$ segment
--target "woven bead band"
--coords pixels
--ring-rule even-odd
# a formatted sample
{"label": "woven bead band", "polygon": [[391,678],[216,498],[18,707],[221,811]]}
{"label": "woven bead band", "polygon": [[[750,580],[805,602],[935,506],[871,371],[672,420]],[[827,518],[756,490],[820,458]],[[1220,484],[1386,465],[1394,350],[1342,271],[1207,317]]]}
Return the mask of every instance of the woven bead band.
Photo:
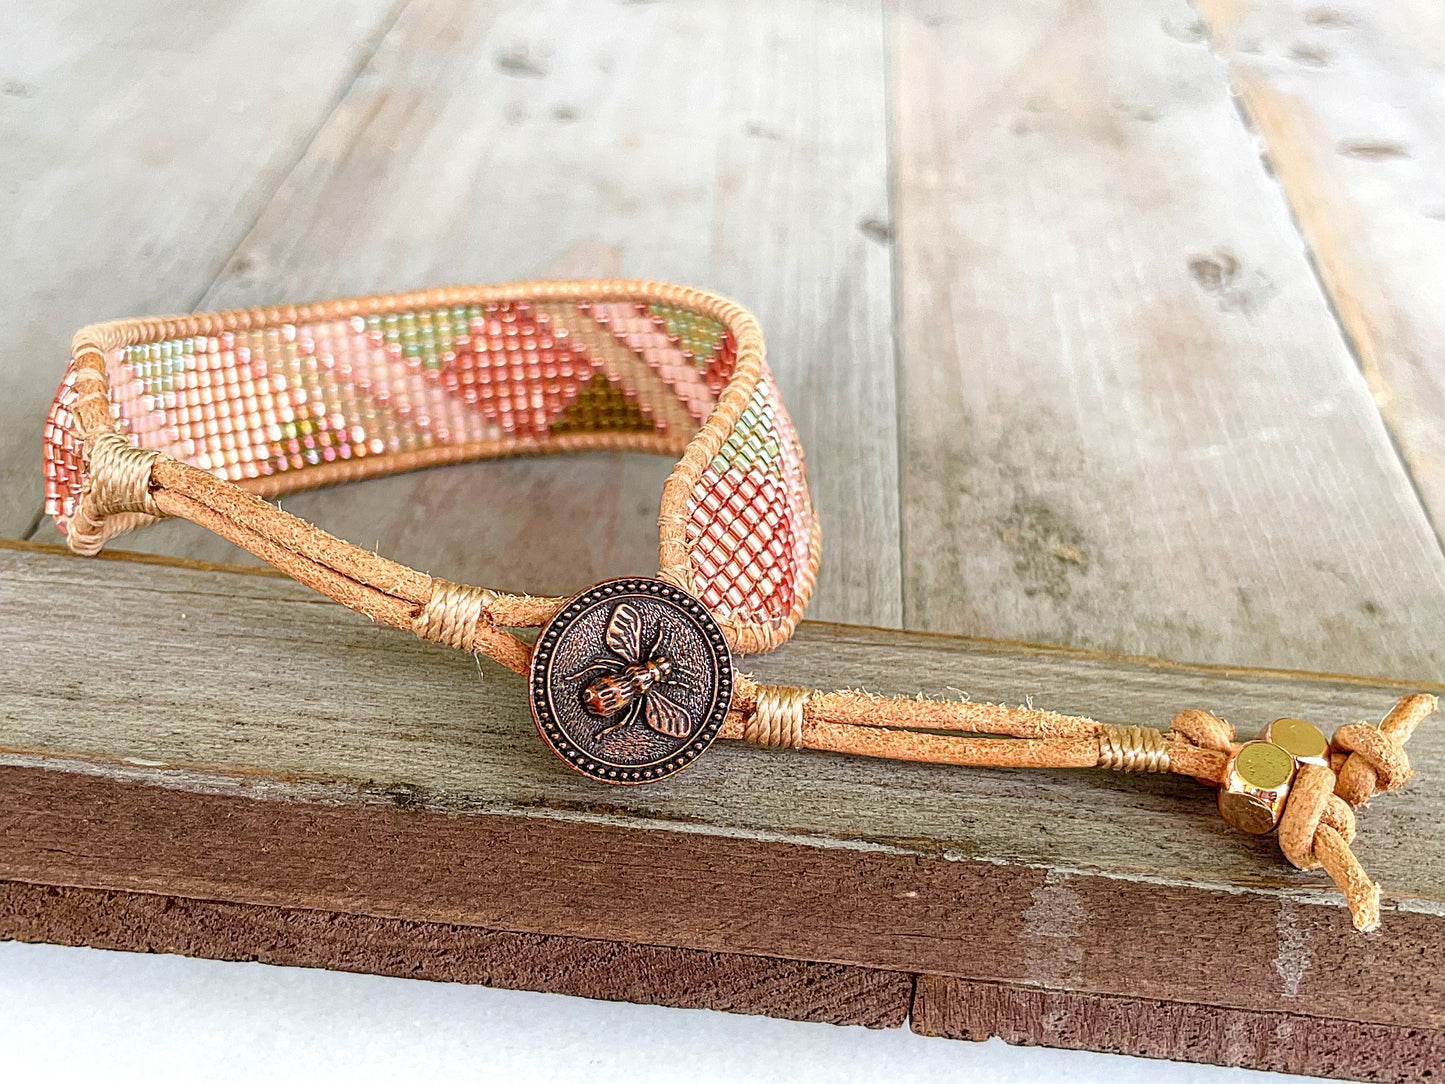
{"label": "woven bead band", "polygon": [[[978,766],[1083,767],[1186,774],[1218,788],[1226,820],[1252,831],[1279,828],[1281,850],[1299,868],[1323,867],[1343,892],[1357,927],[1371,930],[1379,922],[1379,892],[1350,852],[1355,805],[1410,778],[1403,742],[1436,705],[1432,696],[1402,697],[1378,727],[1348,723],[1298,764],[1268,733],[1240,747],[1227,722],[1199,709],[1178,712],[1167,732],[1018,707],[761,685],[733,671],[727,653],[767,650],[786,640],[800,619],[818,570],[819,534],[798,442],[768,368],[757,323],[740,305],[704,291],[644,282],[605,281],[470,287],[297,306],[111,322],[82,329],[44,430],[46,506],[74,550],[93,555],[109,537],[162,516],[182,516],[222,535],[315,589],[380,622],[459,650],[481,652],[528,677],[535,718],[545,739],[579,771],[612,782],[644,782],[682,768],[717,735],[768,747]],[[658,577],[604,582],[569,600],[483,589],[434,578],[335,538],[262,499],[310,486],[477,458],[603,448],[661,452],[680,457],[661,494]],[[633,726],[664,749],[655,763],[612,764],[596,742]],[[592,601],[608,613],[601,641],[579,648],[569,636]],[[1282,718],[1277,733],[1309,736],[1309,723]],[[543,625],[536,649],[508,629]],[[574,660],[555,674],[542,661],[560,651]]]}
{"label": "woven bead band", "polygon": [[44,450],[47,510],[77,549],[93,553],[105,539],[159,514],[150,499],[126,502],[86,490],[95,459],[122,447],[164,454],[262,496],[423,466],[505,455],[598,449],[632,449],[680,456],[660,507],[660,577],[699,597],[719,621],[736,651],[766,650],[783,642],[801,617],[817,571],[818,527],[805,476],[801,449],[766,362],[757,322],[741,306],[704,291],[644,282],[606,281],[461,288],[297,306],[113,322],[85,328],[75,336],[71,364],[46,422]]}

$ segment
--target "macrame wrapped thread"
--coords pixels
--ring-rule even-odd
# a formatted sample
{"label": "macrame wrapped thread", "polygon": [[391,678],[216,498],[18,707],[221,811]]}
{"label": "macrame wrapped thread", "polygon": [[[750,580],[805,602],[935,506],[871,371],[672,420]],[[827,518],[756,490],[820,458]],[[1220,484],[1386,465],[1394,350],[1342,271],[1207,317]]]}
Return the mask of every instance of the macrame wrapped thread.
{"label": "macrame wrapped thread", "polygon": [[1133,772],[1168,772],[1170,767],[1168,744],[1163,734],[1156,729],[1136,726],[1124,727],[1101,724],[1098,731],[1099,749],[1098,766],[1109,769]]}
{"label": "macrame wrapped thread", "polygon": [[518,673],[525,673],[531,650],[526,645],[509,634],[495,628],[488,608],[497,596],[491,591],[434,577],[431,582],[431,593],[412,622],[412,632],[420,638],[466,652],[481,650]]}
{"label": "macrame wrapped thread", "polygon": [[804,747],[803,729],[805,708],[812,691],[807,689],[789,686],[762,685],[758,687],[756,704],[744,727],[742,738],[749,743],[774,748],[800,749]]}
{"label": "macrame wrapped thread", "polygon": [[136,447],[117,432],[103,432],[86,441],[87,475],[70,526],[70,543],[75,552],[88,556],[95,554],[115,529],[108,522],[114,517],[129,513],[134,517],[158,517],[162,514],[151,493],[152,470],[160,455],[157,451]]}
{"label": "macrame wrapped thread", "polygon": [[477,625],[484,615],[491,592],[478,588],[437,578],[433,578],[431,596],[418,613],[411,628],[419,638],[468,652],[472,651]]}

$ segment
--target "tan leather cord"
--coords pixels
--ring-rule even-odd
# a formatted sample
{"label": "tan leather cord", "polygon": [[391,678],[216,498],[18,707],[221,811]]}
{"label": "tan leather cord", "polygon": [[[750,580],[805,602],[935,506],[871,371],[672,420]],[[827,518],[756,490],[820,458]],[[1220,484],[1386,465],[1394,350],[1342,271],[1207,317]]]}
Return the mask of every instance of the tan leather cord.
{"label": "tan leather cord", "polygon": [[[719,736],[766,745],[777,744],[777,716],[785,713],[792,747],[884,758],[982,766],[1077,767],[1108,766],[1115,758],[1110,742],[1121,742],[1135,750],[1118,757],[1120,770],[1171,771],[1212,778],[1217,786],[1226,757],[1223,752],[1202,748],[1182,738],[1146,728],[1110,728],[1091,719],[1033,709],[964,701],[879,696],[853,689],[834,692],[762,685],[741,674],[735,677],[733,707]],[[933,734],[920,731],[950,731],[954,734]]]}
{"label": "tan leather cord", "polygon": [[1338,771],[1337,794],[1352,806],[1361,805],[1376,793],[1403,785],[1411,773],[1403,746],[1420,722],[1437,709],[1437,699],[1426,694],[1401,698],[1376,729],[1363,723],[1351,724],[1338,729],[1332,739],[1332,746],[1350,754]]}
{"label": "tan leather cord", "polygon": [[[983,766],[1088,767],[1187,774],[1218,788],[1229,753],[1236,749],[1232,727],[1224,720],[1196,708],[1177,713],[1167,734],[1154,728],[1101,724],[1089,719],[990,704],[879,697],[852,691],[832,693],[758,684],[739,674],[735,683],[734,708],[720,736],[759,744],[897,759]],[[1403,785],[1410,772],[1402,745],[1420,721],[1437,708],[1434,696],[1403,696],[1378,728],[1361,722],[1337,729],[1333,744],[1350,755],[1340,768],[1304,764],[1296,777],[1277,831],[1283,856],[1300,869],[1324,868],[1344,896],[1355,926],[1365,932],[1379,927],[1380,887],[1371,881],[1349,847],[1355,836],[1355,817],[1343,793],[1362,801],[1374,793]],[[990,737],[959,737],[922,733],[918,730],[966,730]],[[874,710],[866,719],[858,710],[865,704]]]}
{"label": "tan leather cord", "polygon": [[[1227,755],[1234,750],[1233,729],[1226,721],[1200,709],[1186,709],[1179,712],[1171,719],[1170,730],[1179,737],[1201,748],[1213,750]],[[1218,775],[1213,780],[1218,783]]]}
{"label": "tan leather cord", "polygon": [[[100,525],[115,512],[179,516],[192,520],[262,558],[304,584],[380,622],[416,631],[417,623],[433,604],[435,582],[433,578],[343,541],[206,472],[159,453],[137,449],[117,434],[105,432],[87,441],[90,486],[76,519],[85,518],[71,537],[98,550],[106,535]],[[428,620],[421,627],[438,631],[446,626],[448,639],[418,631],[417,635],[463,649],[482,651],[517,672],[524,673],[531,649],[520,639],[495,627],[500,621],[522,626],[546,620],[566,600],[513,596],[454,585],[458,590],[436,596],[455,608],[458,591],[475,592],[480,602],[469,633]]]}
{"label": "tan leather cord", "polygon": [[[163,516],[183,516],[234,542],[319,592],[376,620],[459,650],[484,653],[518,673],[527,673],[532,648],[506,628],[540,626],[570,600],[493,591],[432,577],[334,537],[262,499],[299,488],[478,457],[593,448],[678,454],[659,509],[659,578],[694,593],[688,546],[690,496],[751,400],[768,389],[761,331],[742,306],[703,291],[654,283],[607,281],[451,288],[420,293],[96,325],[77,334],[72,351],[74,414],[83,444],[85,478],[67,534],[77,552],[94,553],[111,536]],[[544,444],[520,437],[408,450],[310,465],[289,474],[234,484],[159,452],[135,448],[118,432],[106,383],[107,351],[163,340],[379,314],[392,309],[513,300],[524,296],[542,305],[590,299],[633,300],[675,305],[714,317],[735,339],[736,367],[697,434],[608,432],[551,435]],[[720,735],[762,746],[970,766],[1083,767],[1186,774],[1217,787],[1236,744],[1230,724],[1204,710],[1178,712],[1167,730],[1119,725],[1024,707],[763,685],[737,674],[733,704]],[[1356,722],[1337,729],[1331,740],[1330,767],[1308,764],[1298,771],[1278,828],[1283,855],[1300,869],[1324,868],[1343,892],[1357,927],[1371,930],[1379,923],[1380,893],[1349,849],[1356,831],[1352,807],[1407,782],[1411,772],[1403,743],[1436,705],[1434,696],[1403,697],[1378,727]],[[797,576],[791,609],[784,617],[762,621],[716,615],[730,646],[738,652],[765,651],[785,641],[800,618],[813,586],[822,544],[814,514],[807,533],[808,560]]]}
{"label": "tan leather cord", "polygon": [[1278,827],[1279,845],[1286,858],[1299,869],[1325,868],[1345,897],[1356,928],[1366,932],[1378,928],[1380,888],[1369,879],[1349,848],[1355,834],[1355,819],[1351,808],[1333,793],[1336,782],[1335,772],[1322,765],[1303,765],[1294,782]]}

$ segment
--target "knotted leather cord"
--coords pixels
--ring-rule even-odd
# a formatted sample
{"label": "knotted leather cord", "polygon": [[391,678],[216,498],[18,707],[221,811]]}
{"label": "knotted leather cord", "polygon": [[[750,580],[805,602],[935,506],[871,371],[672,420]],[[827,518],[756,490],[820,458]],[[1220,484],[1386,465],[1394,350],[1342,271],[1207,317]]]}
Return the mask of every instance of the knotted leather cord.
{"label": "knotted leather cord", "polygon": [[[500,626],[523,627],[544,624],[567,600],[506,595],[428,576],[337,539],[208,473],[161,454],[136,449],[117,434],[103,433],[87,445],[90,485],[78,515],[80,544],[100,548],[107,518],[122,513],[183,516],[246,548],[302,582],[380,622],[409,630],[421,638],[485,655],[524,675],[532,649]],[[1092,767],[1187,774],[1218,787],[1233,742],[1230,724],[1205,712],[1189,709],[1176,715],[1167,734],[1153,728],[1112,726],[1084,717],[993,704],[881,696],[854,690],[827,692],[796,687],[760,685],[739,674],[732,709],[719,736],[771,747],[982,767]],[[1284,856],[1300,869],[1324,868],[1342,892],[1358,930],[1378,928],[1380,888],[1369,879],[1349,848],[1356,829],[1351,805],[1403,784],[1410,774],[1402,743],[1437,705],[1433,695],[1404,696],[1377,729],[1361,722],[1338,728],[1332,740],[1335,767],[1305,765],[1288,797],[1278,834]]]}
{"label": "knotted leather cord", "polygon": [[[735,685],[734,709],[719,736],[773,745],[774,723],[755,723],[759,714],[775,715],[784,700],[797,715],[798,740],[792,747],[887,758],[978,766],[1101,767],[1130,771],[1172,771],[1219,788],[1229,754],[1236,748],[1232,727],[1224,720],[1194,708],[1176,714],[1167,733],[1148,727],[1118,727],[1083,718],[993,704],[878,697],[851,691],[830,693],[758,684],[740,675]],[[1290,791],[1277,834],[1284,857],[1300,869],[1324,868],[1344,896],[1356,928],[1366,933],[1380,926],[1380,888],[1366,874],[1349,847],[1356,833],[1352,808],[1376,793],[1402,786],[1411,774],[1403,745],[1420,721],[1437,709],[1436,697],[1420,694],[1402,697],[1377,728],[1362,722],[1339,727],[1331,741],[1332,766],[1303,765]],[[966,737],[921,732],[937,730],[972,732]],[[856,710],[865,702],[875,710],[866,718]]]}
{"label": "knotted leather cord", "polygon": [[[73,354],[76,415],[83,431],[87,482],[67,536],[76,552],[95,554],[107,538],[160,516],[183,516],[247,549],[306,585],[376,620],[460,650],[480,652],[525,675],[532,648],[505,628],[543,625],[569,600],[494,592],[431,577],[336,538],[204,470],[159,453],[134,447],[116,431],[107,398],[104,352],[81,333]],[[971,766],[1086,767],[1180,773],[1218,787],[1234,743],[1230,724],[1201,710],[1176,714],[1167,733],[1139,726],[1121,727],[1031,708],[762,685],[738,674],[731,711],[720,735],[765,746]],[[1341,727],[1333,734],[1331,767],[1307,765],[1298,773],[1279,825],[1279,844],[1287,859],[1301,869],[1325,868],[1345,897],[1357,929],[1378,927],[1380,889],[1366,875],[1349,848],[1356,832],[1352,806],[1405,783],[1411,771],[1402,745],[1437,702],[1432,695],[1403,696],[1378,728],[1362,722]],[[679,513],[688,485],[721,441],[727,411],[720,410],[688,446],[663,495],[661,578],[688,589],[681,572],[686,521]],[[766,650],[787,638],[811,587],[820,544],[815,528],[795,610],[777,630],[730,629],[737,650]],[[646,284],[600,284],[621,292],[661,293],[728,306],[699,292]],[[170,321],[125,322],[131,332],[156,337]],[[298,309],[259,313],[295,321]],[[730,411],[742,408],[735,388],[729,387]],[[411,297],[447,300],[447,291]],[[747,344],[761,358],[761,339]],[[551,283],[559,291],[578,289]]]}

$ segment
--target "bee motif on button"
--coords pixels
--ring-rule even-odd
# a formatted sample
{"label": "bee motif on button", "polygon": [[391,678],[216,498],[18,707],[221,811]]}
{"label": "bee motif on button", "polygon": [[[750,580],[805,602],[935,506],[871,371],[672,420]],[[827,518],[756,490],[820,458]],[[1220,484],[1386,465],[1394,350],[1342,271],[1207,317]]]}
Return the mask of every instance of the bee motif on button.
{"label": "bee motif on button", "polygon": [[583,703],[591,714],[608,717],[625,710],[623,717],[597,731],[593,737],[599,738],[635,723],[641,714],[647,726],[665,736],[676,738],[685,737],[693,727],[687,711],[667,696],[662,687],[689,673],[665,651],[665,633],[661,632],[648,650],[644,652],[642,621],[636,609],[625,601],[616,605],[607,627],[605,641],[612,658],[602,657],[568,677],[575,680],[597,671],[603,674],[588,685],[583,693]]}
{"label": "bee motif on button", "polygon": [[727,640],[719,624],[699,601],[672,584],[657,579],[621,578],[592,586],[564,605],[539,633],[529,668],[532,714],[542,738],[572,769],[606,783],[637,784],[661,780],[692,763],[716,739],[731,702],[734,675]]}

